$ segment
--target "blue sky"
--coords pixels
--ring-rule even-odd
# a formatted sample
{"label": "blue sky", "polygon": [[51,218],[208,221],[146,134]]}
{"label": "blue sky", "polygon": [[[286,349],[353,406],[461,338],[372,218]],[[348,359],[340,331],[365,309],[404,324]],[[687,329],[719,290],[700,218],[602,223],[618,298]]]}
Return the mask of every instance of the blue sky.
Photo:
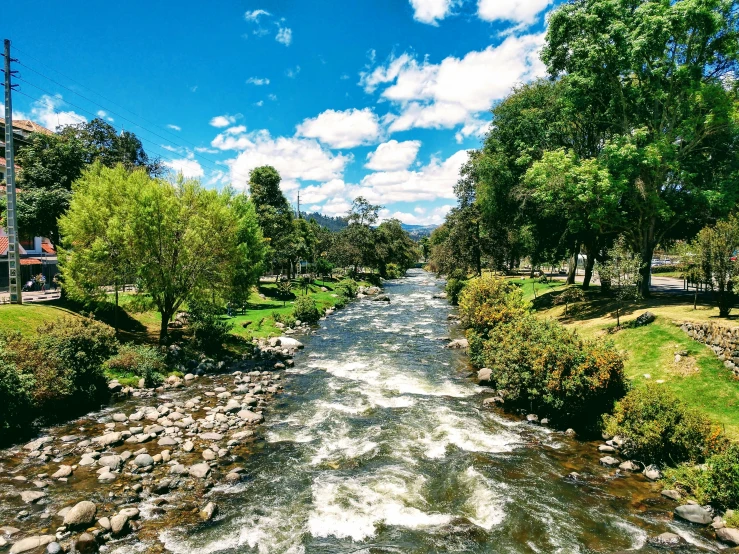
{"label": "blue sky", "polygon": [[159,156],[172,168],[214,186],[244,187],[251,167],[273,164],[283,176],[283,190],[293,203],[299,189],[302,209],[344,216],[353,197],[361,195],[385,207],[381,215],[416,224],[438,224],[454,201],[453,187],[468,149],[477,147],[490,120],[489,109],[517,84],[545,74],[537,54],[543,42],[546,14],[554,0],[277,0],[213,2],[105,2],[90,10],[90,2],[39,0],[12,3],[0,9],[0,36],[13,40],[14,56],[20,60],[20,93],[14,96],[15,117],[31,118],[50,128],[102,115],[117,127],[136,132],[150,154]]}

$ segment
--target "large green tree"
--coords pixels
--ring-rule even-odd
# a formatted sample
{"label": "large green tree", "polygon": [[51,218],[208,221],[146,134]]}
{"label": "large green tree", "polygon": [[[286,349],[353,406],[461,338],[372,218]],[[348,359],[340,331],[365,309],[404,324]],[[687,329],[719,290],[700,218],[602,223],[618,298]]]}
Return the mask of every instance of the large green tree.
{"label": "large green tree", "polygon": [[573,0],[560,6],[550,17],[542,58],[553,77],[565,76],[572,85],[569,96],[577,106],[590,106],[591,117],[609,128],[598,160],[607,168],[614,183],[623,188],[621,208],[628,216],[622,232],[632,247],[640,253],[642,266],[641,293],[648,296],[651,260],[656,244],[694,230],[705,220],[725,212],[737,199],[737,131],[735,74],[739,47],[737,0]]}

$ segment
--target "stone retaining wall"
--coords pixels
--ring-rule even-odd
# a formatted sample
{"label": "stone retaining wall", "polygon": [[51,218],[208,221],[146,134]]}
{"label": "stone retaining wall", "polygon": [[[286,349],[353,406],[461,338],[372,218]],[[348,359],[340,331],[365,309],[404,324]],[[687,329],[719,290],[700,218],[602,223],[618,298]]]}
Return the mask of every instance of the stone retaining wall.
{"label": "stone retaining wall", "polygon": [[714,351],[717,356],[724,364],[726,368],[731,370],[735,375],[739,376],[739,327],[730,328],[714,323],[684,322],[680,328],[692,338],[697,341],[705,344]]}

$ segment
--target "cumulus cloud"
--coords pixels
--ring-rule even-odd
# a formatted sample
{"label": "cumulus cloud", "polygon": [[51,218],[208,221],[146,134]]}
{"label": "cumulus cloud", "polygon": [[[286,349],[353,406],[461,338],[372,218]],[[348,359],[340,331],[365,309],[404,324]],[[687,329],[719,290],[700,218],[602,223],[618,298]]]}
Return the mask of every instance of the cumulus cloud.
{"label": "cumulus cloud", "polygon": [[292,39],[292,30],[289,28],[280,26],[276,35],[275,38],[276,41],[287,46],[291,45]]}
{"label": "cumulus cloud", "polygon": [[398,211],[392,212],[386,209],[381,211],[380,216],[381,220],[392,219],[397,219],[407,224],[414,225],[439,225],[443,223],[445,218],[448,213],[454,206],[453,204],[447,204],[433,208],[430,212],[422,208],[415,208],[413,213],[404,212]]}
{"label": "cumulus cloud", "polygon": [[438,64],[421,61],[406,53],[389,60],[386,64],[361,74],[360,83],[368,94],[384,86],[380,96],[391,101],[399,108],[399,113],[390,124],[389,131],[394,132],[417,128],[452,128],[458,125],[464,125],[466,135],[472,134],[482,124],[476,115],[490,110],[494,102],[505,97],[516,84],[545,75],[545,67],[539,59],[539,53],[544,41],[544,33],[507,37],[501,44],[478,51],[469,52],[463,58],[447,57]]}
{"label": "cumulus cloud", "polygon": [[240,187],[246,187],[250,170],[261,165],[273,165],[283,178],[282,188],[286,191],[298,189],[298,180],[325,182],[341,178],[345,168],[353,159],[352,155],[334,154],[314,139],[294,137],[281,137],[273,138],[268,131],[263,130],[250,133],[236,132],[236,127],[221,133],[214,138],[211,145],[220,150],[234,150],[240,153],[229,161],[233,185]]}
{"label": "cumulus cloud", "polygon": [[456,2],[453,0],[410,0],[410,3],[414,10],[414,19],[423,23],[434,25],[438,25],[438,21],[443,19],[450,14],[452,7]]}
{"label": "cumulus cloud", "polygon": [[163,161],[163,165],[169,168],[176,173],[181,174],[187,178],[199,178],[204,176],[204,172],[202,167],[198,161],[194,159],[193,154],[189,153],[187,157],[168,161]]}
{"label": "cumulus cloud", "polygon": [[267,78],[250,77],[250,78],[246,80],[246,84],[251,84],[257,86],[269,85],[271,81]]}
{"label": "cumulus cloud", "polygon": [[333,148],[345,149],[371,143],[379,139],[381,133],[381,129],[377,115],[370,108],[360,109],[351,109],[343,111],[326,110],[314,118],[305,119],[297,128],[297,135],[317,139]]}
{"label": "cumulus cloud", "polygon": [[317,204],[325,201],[329,199],[343,198],[348,188],[343,179],[333,179],[325,183],[318,185],[312,185],[301,189],[301,201],[308,204]]}
{"label": "cumulus cloud", "polygon": [[399,142],[395,139],[390,141],[380,144],[375,151],[367,155],[368,160],[364,167],[372,170],[381,171],[397,171],[407,169],[415,160],[421,145],[420,141],[414,140]]}
{"label": "cumulus cloud", "polygon": [[495,21],[500,20],[529,25],[535,22],[538,15],[552,4],[553,0],[478,0],[478,18],[488,21]]}
{"label": "cumulus cloud", "polygon": [[232,115],[226,114],[213,117],[210,121],[209,124],[214,127],[220,128],[225,127],[232,124],[242,116],[240,114]]}
{"label": "cumulus cloud", "polygon": [[14,110],[14,117],[21,119],[32,119],[48,129],[55,131],[67,125],[72,125],[87,122],[87,118],[73,111],[67,111],[60,109],[64,104],[63,96],[58,95],[43,95],[31,105],[31,111],[27,116],[20,114]]}
{"label": "cumulus cloud", "polygon": [[244,18],[248,21],[254,21],[254,22],[258,21],[259,17],[263,15],[268,16],[272,15],[268,11],[261,9],[256,9],[254,10],[245,12]]}

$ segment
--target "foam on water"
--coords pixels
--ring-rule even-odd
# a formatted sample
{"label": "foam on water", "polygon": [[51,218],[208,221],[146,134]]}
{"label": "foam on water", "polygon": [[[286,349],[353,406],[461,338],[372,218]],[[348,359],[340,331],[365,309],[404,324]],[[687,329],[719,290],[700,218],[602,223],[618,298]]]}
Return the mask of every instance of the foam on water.
{"label": "foam on water", "polygon": [[[464,508],[464,512],[472,523],[488,531],[502,522],[505,516],[504,506],[506,501],[505,497],[494,490],[492,482],[486,478],[471,466],[460,476],[460,482],[466,484],[470,489]],[[503,488],[500,484],[499,488]]]}

